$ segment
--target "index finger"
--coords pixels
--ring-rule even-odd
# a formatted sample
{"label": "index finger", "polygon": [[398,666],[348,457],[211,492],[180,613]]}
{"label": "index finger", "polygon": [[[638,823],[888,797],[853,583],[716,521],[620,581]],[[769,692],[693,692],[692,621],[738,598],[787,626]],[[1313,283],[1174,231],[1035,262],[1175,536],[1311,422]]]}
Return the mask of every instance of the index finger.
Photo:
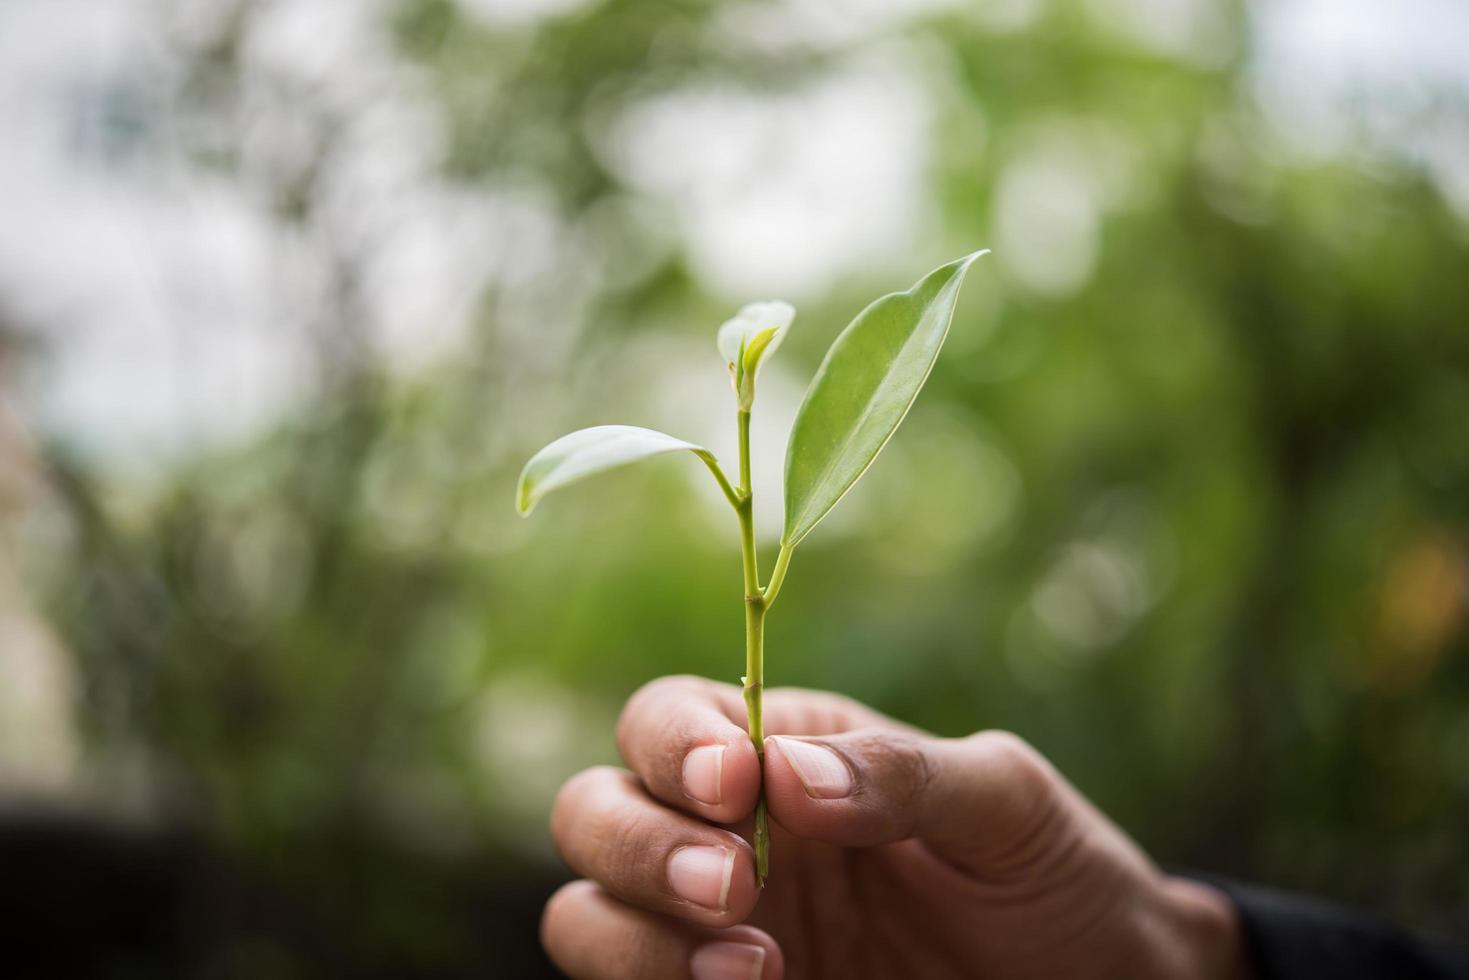
{"label": "index finger", "polygon": [[741,820],[753,811],[760,787],[759,758],[743,724],[744,706],[738,688],[690,675],[659,678],[645,685],[627,701],[616,729],[620,753],[651,794],[663,802],[707,820],[727,824]]}

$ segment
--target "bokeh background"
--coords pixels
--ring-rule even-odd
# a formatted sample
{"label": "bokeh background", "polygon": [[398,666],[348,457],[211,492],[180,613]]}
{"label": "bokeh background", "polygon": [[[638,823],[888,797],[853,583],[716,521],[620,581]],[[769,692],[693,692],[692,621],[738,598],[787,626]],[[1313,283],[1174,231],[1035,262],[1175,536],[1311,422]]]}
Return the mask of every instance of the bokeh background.
{"label": "bokeh background", "polygon": [[700,466],[670,457],[555,497],[524,522],[512,512],[512,484],[525,457],[564,430],[608,421],[652,425],[734,455],[731,401],[713,332],[743,301],[780,296],[801,310],[787,344],[765,371],[755,420],[758,520],[776,529],[784,434],[810,374],[833,336],[866,302],[979,245],[995,251],[970,272],[948,347],[915,411],[861,486],[801,547],[768,632],[768,681],[836,689],[944,734],[1006,726],[1031,740],[1162,862],[1304,890],[1444,933],[1469,932],[1469,13],[1456,1],[1278,0],[731,0],[10,0],[0,7],[0,766],[1,919],[62,965],[112,976],[542,976],[533,925],[562,873],[542,828],[556,785],[583,765],[615,759],[611,728],[622,699],[652,676],[683,671],[734,681],[743,668],[738,554],[733,521]]}

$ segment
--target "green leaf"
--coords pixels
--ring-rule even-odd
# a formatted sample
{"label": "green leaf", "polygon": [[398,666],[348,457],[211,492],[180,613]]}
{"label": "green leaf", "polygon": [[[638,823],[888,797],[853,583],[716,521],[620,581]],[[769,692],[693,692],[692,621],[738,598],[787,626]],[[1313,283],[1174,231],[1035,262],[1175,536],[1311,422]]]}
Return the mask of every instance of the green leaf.
{"label": "green leaf", "polygon": [[907,291],[881,297],[861,312],[833,343],[810,385],[795,420],[788,445],[785,473],[785,524],[781,545],[792,548],[826,515],[866,471],[904,418],[929,374],[948,330],[963,277],[970,264],[989,250],[982,250],[936,269]]}
{"label": "green leaf", "polygon": [[516,491],[516,506],[521,515],[527,515],[547,493],[589,476],[658,455],[687,450],[700,457],[723,482],[712,454],[704,448],[651,429],[621,425],[603,425],[575,431],[554,441],[539,451],[528,461],[521,474]]}

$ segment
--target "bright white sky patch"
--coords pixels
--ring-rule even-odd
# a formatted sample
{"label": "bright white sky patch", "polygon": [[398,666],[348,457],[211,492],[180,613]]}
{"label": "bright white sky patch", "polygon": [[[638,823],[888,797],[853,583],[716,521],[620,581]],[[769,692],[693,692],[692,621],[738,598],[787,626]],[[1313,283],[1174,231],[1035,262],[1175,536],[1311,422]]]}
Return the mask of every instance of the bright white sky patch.
{"label": "bright white sky patch", "polygon": [[762,51],[785,51],[799,47],[835,48],[889,35],[917,18],[961,7],[960,0],[786,0],[776,3],[760,0],[753,3],[729,3],[717,15],[714,29],[722,42]]}
{"label": "bright white sky patch", "polygon": [[[311,319],[331,302],[330,250],[355,248],[366,282],[365,338],[385,361],[406,372],[455,352],[487,277],[514,289],[496,313],[548,357],[575,339],[578,307],[595,286],[566,278],[565,266],[601,239],[595,214],[571,229],[552,189],[526,181],[457,187],[438,174],[446,139],[432,91],[395,52],[384,21],[392,0],[264,0],[253,10],[239,117],[187,122],[218,127],[220,140],[244,147],[240,180],[199,172],[181,150],[171,103],[177,66],[160,40],[153,0],[4,0],[0,11],[0,292],[8,318],[41,336],[47,354],[18,407],[49,436],[98,451],[114,464],[248,438],[289,414],[307,380]],[[644,215],[641,243],[604,269],[574,261],[598,282],[638,277],[676,248],[686,249],[696,275],[735,306],[757,296],[818,297],[840,278],[912,253],[924,225],[935,97],[925,51],[885,41],[911,19],[954,5],[951,0],[793,0],[731,6],[711,26],[711,40],[738,49],[807,46],[828,52],[833,68],[796,88],[774,93],[710,84],[629,104],[597,141],[606,160],[631,188],[614,206]],[[1285,138],[1321,153],[1348,152],[1363,120],[1377,152],[1417,161],[1469,218],[1469,121],[1462,108],[1469,85],[1469,6],[1458,0],[1259,0],[1253,78],[1259,98]],[[996,259],[1025,288],[1056,295],[1078,287],[1096,268],[1099,220],[1115,203],[1096,153],[1069,160],[1037,151],[1005,161],[996,191]],[[317,225],[284,230],[267,209],[270,181],[307,161],[316,131],[309,113],[270,83],[294,83],[350,121],[334,156],[323,163]],[[1088,0],[1144,44],[1187,57],[1209,49],[1214,0]],[[488,23],[526,26],[586,8],[598,0],[459,0],[466,12]],[[1040,23],[1044,0],[1009,0],[973,15],[1015,31]],[[175,3],[173,36],[204,36],[218,18],[215,4]]]}
{"label": "bright white sky patch", "polygon": [[[444,136],[430,100],[392,53],[376,3],[309,0],[260,5],[242,47],[247,65],[235,115],[182,120],[172,105],[175,68],[156,44],[156,5],[148,0],[116,0],[104,9],[71,0],[13,0],[0,8],[0,192],[0,293],[14,322],[42,337],[45,356],[32,362],[21,406],[31,424],[106,463],[142,474],[204,446],[247,439],[276,423],[307,391],[313,322],[337,301],[331,270],[342,249],[355,250],[374,292],[356,326],[390,366],[411,370],[459,345],[486,269],[484,244],[496,210],[488,193],[467,201],[436,176]],[[312,165],[321,109],[348,119],[332,154],[320,161],[322,194],[314,221],[303,226],[280,222],[269,199],[290,175]],[[193,163],[180,127],[219,126],[218,140],[239,149],[240,173],[227,177]]]}
{"label": "bright white sky patch", "polygon": [[572,13],[593,4],[599,0],[458,0],[458,5],[470,17],[488,26],[497,28],[518,27],[531,27],[543,21]]}
{"label": "bright white sky patch", "polygon": [[1469,5],[1460,0],[1403,0],[1389,4],[1367,0],[1257,0],[1252,9],[1258,25],[1258,47],[1253,70],[1256,93],[1286,144],[1311,155],[1334,156],[1356,152],[1409,158],[1423,166],[1461,216],[1469,220],[1469,73]]}
{"label": "bright white sky patch", "polygon": [[1022,284],[1035,292],[1052,295],[1065,295],[1083,286],[1097,262],[1100,232],[1100,210],[1084,173],[1073,167],[1054,162],[1015,165],[1005,171],[997,189],[997,254],[1007,270]]}
{"label": "bright white sky patch", "polygon": [[1105,29],[1115,31],[1156,52],[1207,67],[1221,67],[1234,55],[1235,38],[1225,0],[1087,0],[1096,25]]}
{"label": "bright white sky patch", "polygon": [[890,65],[857,65],[787,94],[756,93],[728,86],[712,86],[660,96],[627,108],[601,142],[608,162],[629,185],[665,200],[677,216],[695,269],[705,281],[736,302],[755,295],[817,296],[841,273],[891,257],[912,244],[931,139],[925,91],[912,73]]}

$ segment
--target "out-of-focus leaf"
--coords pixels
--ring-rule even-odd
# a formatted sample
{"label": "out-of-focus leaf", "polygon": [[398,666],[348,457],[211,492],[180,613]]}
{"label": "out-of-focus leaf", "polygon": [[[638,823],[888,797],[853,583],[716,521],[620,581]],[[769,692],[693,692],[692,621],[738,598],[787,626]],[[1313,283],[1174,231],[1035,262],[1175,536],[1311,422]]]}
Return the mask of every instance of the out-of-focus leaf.
{"label": "out-of-focus leaf", "polygon": [[528,461],[519,478],[516,494],[516,507],[522,515],[528,515],[542,497],[548,493],[589,476],[658,455],[687,450],[700,457],[708,465],[714,462],[713,454],[702,447],[651,429],[622,425],[603,425],[579,430],[563,436],[544,447]]}
{"label": "out-of-focus leaf", "polygon": [[964,274],[971,263],[988,250],[982,250],[937,268],[908,290],[883,296],[864,309],[834,341],[810,385],[795,420],[788,445],[785,472],[785,522],[781,544],[792,548],[827,514],[865,472],[906,415],[933,366],[948,329]]}

